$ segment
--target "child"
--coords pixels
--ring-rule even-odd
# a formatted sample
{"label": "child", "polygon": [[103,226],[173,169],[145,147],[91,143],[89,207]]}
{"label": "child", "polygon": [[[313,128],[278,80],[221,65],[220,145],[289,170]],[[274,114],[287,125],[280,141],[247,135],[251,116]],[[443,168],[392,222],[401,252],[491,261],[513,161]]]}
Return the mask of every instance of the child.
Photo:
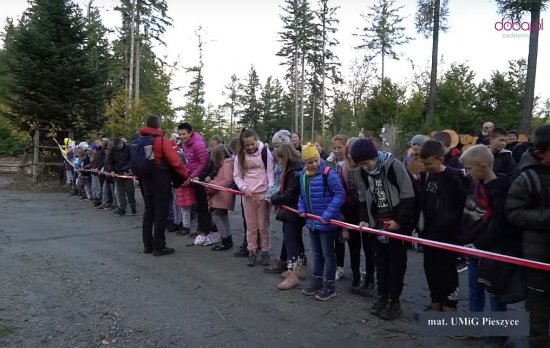
{"label": "child", "polygon": [[[550,125],[544,125],[535,130],[533,138],[534,149],[530,150],[524,154],[519,166],[521,173],[514,181],[509,191],[506,201],[506,213],[509,220],[521,232],[523,257],[550,264],[550,146]],[[527,280],[527,308],[530,313],[530,340],[533,347],[548,347],[550,343],[548,334],[550,317],[550,272],[526,268]]]}
{"label": "child", "polygon": [[499,128],[495,128],[490,134],[490,142],[489,147],[494,157],[493,171],[497,174],[503,174],[508,175],[514,178],[518,175],[518,171],[516,163],[512,156],[512,152],[505,149],[507,143],[507,139],[508,135],[505,129]]}
{"label": "child", "polygon": [[[357,174],[357,181],[360,206],[361,226],[383,229],[394,232],[410,235],[416,223],[414,214],[415,208],[415,195],[413,185],[404,165],[387,152],[379,151],[374,143],[367,139],[359,139],[352,145],[350,153],[353,160],[360,169]],[[370,313],[376,315],[385,320],[394,320],[401,314],[400,297],[403,287],[403,279],[406,271],[407,255],[407,244],[395,239],[379,236],[376,243],[376,268],[378,299],[372,307]]]}
{"label": "child", "polygon": [[[331,139],[332,155],[327,160],[326,164],[338,173],[341,174],[345,161],[345,154],[346,144],[348,137],[344,135],[336,135]],[[335,244],[337,263],[336,275],[335,279],[338,280],[344,277],[345,249],[345,244],[341,242],[340,238],[336,240]]]}
{"label": "child", "polygon": [[[358,294],[365,297],[374,295],[374,244],[376,237],[368,233],[350,230],[349,235],[348,244],[350,252],[350,263],[352,271],[352,285],[350,290],[352,294]],[[357,189],[357,172],[359,170],[351,158],[350,151],[353,144],[359,138],[349,138],[346,144],[345,155],[346,160],[342,168],[342,177],[344,178],[346,193],[347,191],[346,200],[342,209],[343,216],[346,222],[357,225],[360,221],[359,212],[357,208],[360,204]],[[360,269],[361,257],[361,247],[362,245],[365,257],[365,278],[363,286],[361,286],[361,273]]]}
{"label": "child", "polygon": [[[285,244],[283,239],[281,247],[281,251],[279,259],[275,260],[272,264],[264,269],[264,272],[271,274],[279,274],[283,273],[287,271],[287,253]],[[282,143],[290,143],[291,133],[287,130],[280,130],[276,132],[272,138],[272,143],[274,150],[274,154]],[[274,186],[272,189],[270,194],[271,196],[279,192],[280,186],[280,179],[282,172],[282,165],[276,162],[275,164],[274,177]]]}
{"label": "child", "polygon": [[420,158],[420,152],[423,146],[426,141],[426,137],[423,135],[415,135],[411,140],[411,151],[405,158],[405,165],[414,178],[418,181],[422,179],[421,177],[425,176],[425,170],[423,166],[422,162]]}
{"label": "child", "polygon": [[269,203],[264,198],[274,185],[274,161],[270,152],[258,138],[255,131],[251,129],[244,129],[240,135],[240,144],[238,154],[234,166],[234,179],[235,183],[244,194],[244,209],[247,222],[247,242],[249,255],[247,265],[251,267],[256,265],[257,239],[259,233],[261,240],[261,263],[265,266],[269,266],[269,252],[270,243],[269,236]]}
{"label": "child", "polygon": [[[246,236],[247,226],[244,207],[243,202],[245,197],[241,196],[240,199],[241,211],[243,222],[243,231],[244,229],[243,237],[243,241],[238,250],[232,254],[236,257],[248,257],[249,255]],[[235,137],[230,140],[229,147],[230,151],[233,153],[232,157],[235,163],[236,158],[235,154],[238,153],[239,145],[240,147],[240,142],[239,137]],[[233,189],[239,189],[235,184]]]}
{"label": "child", "polygon": [[308,143],[302,147],[302,160],[305,166],[300,178],[300,196],[298,206],[298,211],[303,218],[307,212],[322,217],[323,221],[319,222],[311,219],[306,219],[306,224],[310,234],[310,242],[314,259],[313,276],[307,288],[302,291],[306,296],[315,296],[316,300],[327,301],[336,295],[335,288],[336,261],[335,244],[340,232],[337,226],[328,224],[330,219],[339,220],[341,216],[341,208],[345,199],[345,192],[339,174],[330,169],[325,180],[324,175],[326,164],[321,160],[318,152],[314,145]]}
{"label": "child", "polygon": [[[229,221],[228,211],[234,211],[235,201],[235,195],[233,194],[212,189],[207,189],[208,199],[209,206],[211,210],[212,219],[221,237],[221,242],[216,245],[211,249],[214,251],[223,251],[231,249],[233,245]],[[216,170],[216,176],[211,180],[204,180],[216,185],[228,188],[233,187],[233,172],[234,162],[231,153],[226,145],[220,143],[212,148],[211,153],[211,159]]]}
{"label": "child", "polygon": [[[421,184],[421,207],[424,218],[424,225],[419,232],[420,237],[427,239],[446,243],[457,244],[460,230],[460,223],[466,197],[466,191],[463,186],[462,171],[443,165],[445,151],[443,145],[439,142],[430,140],[423,145],[420,156],[427,173],[427,178]],[[456,268],[456,254],[439,248],[425,246],[423,250],[424,258],[424,269],[430,293],[431,303],[428,307],[428,311],[443,311],[447,312],[456,311],[458,300],[458,274]]]}
{"label": "child", "polygon": [[[305,268],[303,264],[304,258],[304,247],[302,237],[302,231],[304,224],[304,220],[295,214],[279,207],[277,211],[277,220],[283,221],[283,232],[284,246],[286,249],[287,271],[285,280],[277,286],[279,290],[287,290],[295,287],[299,285],[299,278],[305,278]],[[297,207],[300,194],[300,177],[302,169],[300,153],[289,143],[281,143],[275,153],[276,160],[282,169],[278,191],[271,196],[271,203],[275,205],[284,205],[296,209]]]}
{"label": "child", "polygon": [[443,164],[447,167],[463,170],[463,166],[460,161],[461,151],[456,148],[452,148],[452,137],[448,132],[442,131],[443,132],[438,132],[433,136],[432,140],[440,142],[443,144],[445,152],[444,159],[445,159]]}
{"label": "child", "polygon": [[[467,150],[462,156],[461,160],[465,168],[474,181],[471,186],[464,210],[462,222],[462,231],[460,237],[462,243],[474,248],[501,253],[503,253],[502,246],[510,243],[510,233],[508,233],[506,218],[504,207],[506,195],[510,185],[510,178],[505,175],[497,176],[493,170],[494,160],[490,150],[484,145],[477,145]],[[469,301],[469,309],[473,312],[483,312],[485,305],[485,292],[489,292],[491,311],[506,311],[508,306],[495,295],[502,293],[505,289],[499,289],[491,282],[492,274],[483,274],[484,264],[492,262],[483,258],[470,257],[468,263]],[[498,346],[502,346],[507,341],[505,337],[491,338]],[[496,266],[505,268],[506,264],[500,263]],[[498,273],[498,269],[493,272]]]}

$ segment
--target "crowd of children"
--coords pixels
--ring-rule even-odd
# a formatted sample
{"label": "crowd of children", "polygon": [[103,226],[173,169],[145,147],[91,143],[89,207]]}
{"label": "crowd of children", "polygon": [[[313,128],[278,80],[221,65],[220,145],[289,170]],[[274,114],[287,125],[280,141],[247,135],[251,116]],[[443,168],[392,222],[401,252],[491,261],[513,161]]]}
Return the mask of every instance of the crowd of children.
{"label": "crowd of children", "polygon": [[[250,267],[260,262],[268,273],[282,273],[283,281],[277,286],[281,290],[295,289],[306,276],[306,256],[303,239],[303,227],[307,228],[310,240],[312,271],[302,293],[324,302],[336,296],[336,281],[344,276],[345,247],[348,243],[352,275],[350,293],[376,297],[370,313],[386,320],[394,320],[401,315],[400,297],[404,286],[408,244],[396,239],[342,229],[328,222],[332,219],[411,236],[414,231],[422,238],[550,263],[550,126],[541,126],[534,132],[530,146],[517,143],[517,132],[492,127],[477,144],[461,152],[449,131],[437,132],[430,138],[418,134],[410,140],[410,150],[402,162],[394,154],[380,150],[374,140],[337,135],[331,140],[330,154],[325,154],[320,143],[302,145],[297,134],[282,129],[272,137],[273,152],[252,129],[246,129],[227,146],[220,137],[213,137],[207,143],[187,124],[171,137],[173,149],[194,174],[190,178],[242,191],[243,222],[246,236],[240,251],[234,256],[247,256]],[[550,273],[470,256],[467,260],[470,312],[483,311],[488,293],[491,311],[506,311],[507,305],[526,299],[531,316],[531,339],[535,347],[547,347],[550,315]],[[79,197],[90,200],[100,209],[115,209],[118,215],[124,216],[128,202],[132,213],[136,215],[133,180],[101,175],[80,169],[102,170],[108,173],[124,175],[130,172],[130,145],[123,139],[97,139],[91,149],[86,142],[67,145],[70,164],[66,167],[68,180]],[[423,247],[424,269],[429,291],[428,311],[454,312],[460,299],[457,262],[464,261],[456,253],[433,247]],[[236,195],[208,187],[205,191],[208,208],[198,207],[196,213],[201,216],[205,215],[194,244],[213,245],[212,250],[223,251],[233,248],[228,212],[235,209]],[[186,178],[173,188],[169,231],[182,235],[190,234],[192,207],[197,205],[198,193]],[[270,213],[272,206],[282,224],[283,244],[279,260],[270,260]],[[486,344],[501,348],[506,342],[506,337],[489,337]],[[199,155],[206,151],[209,164],[189,164]],[[321,221],[308,218],[307,213],[321,217]],[[185,142],[192,136],[201,144]],[[366,264],[361,268],[361,253]],[[283,207],[295,209],[297,214]]]}

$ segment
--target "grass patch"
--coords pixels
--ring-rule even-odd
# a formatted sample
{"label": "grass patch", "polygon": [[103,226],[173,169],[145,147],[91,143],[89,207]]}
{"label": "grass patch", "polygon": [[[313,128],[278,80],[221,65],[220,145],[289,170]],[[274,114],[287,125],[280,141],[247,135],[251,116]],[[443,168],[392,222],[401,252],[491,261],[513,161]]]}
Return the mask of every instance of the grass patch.
{"label": "grass patch", "polygon": [[8,326],[0,326],[0,337],[8,336],[14,332],[14,329],[12,327]]}

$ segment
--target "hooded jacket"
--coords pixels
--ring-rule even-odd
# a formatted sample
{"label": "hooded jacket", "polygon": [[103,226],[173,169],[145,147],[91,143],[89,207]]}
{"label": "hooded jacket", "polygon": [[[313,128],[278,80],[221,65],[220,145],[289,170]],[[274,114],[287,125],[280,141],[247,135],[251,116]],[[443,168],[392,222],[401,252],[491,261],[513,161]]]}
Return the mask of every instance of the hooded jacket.
{"label": "hooded jacket", "polygon": [[206,143],[203,138],[200,134],[196,132],[192,132],[191,136],[187,141],[183,143],[182,147],[184,152],[187,159],[187,163],[191,178],[195,178],[200,177],[203,172],[209,164],[209,158],[208,151]]}
{"label": "hooded jacket", "polygon": [[[505,206],[508,219],[522,234],[522,248],[523,256],[527,259],[550,263],[550,168],[542,166],[532,150],[524,154],[519,166],[520,174],[512,184],[507,197]],[[527,283],[529,287],[550,292],[550,272],[527,268]]]}
{"label": "hooded jacket", "polygon": [[155,159],[156,164],[158,164],[160,169],[162,164],[160,160],[165,159],[169,166],[180,175],[183,179],[187,179],[189,176],[189,172],[187,168],[183,163],[181,159],[173,149],[171,144],[169,140],[164,138],[164,132],[158,129],[148,127],[140,128],[140,134],[143,136],[151,136],[155,137],[153,144],[153,151]]}
{"label": "hooded jacket", "polygon": [[238,156],[235,161],[234,166],[234,180],[239,190],[244,191],[248,189],[254,193],[265,193],[268,189],[274,187],[274,160],[270,151],[267,151],[267,169],[263,162],[261,154],[264,144],[257,140],[257,149],[255,153],[251,154],[245,152],[245,160],[247,164],[247,170],[243,172],[239,163]]}
{"label": "hooded jacket", "polygon": [[[308,177],[304,168],[300,177],[300,195],[298,205],[298,213],[308,213],[322,217],[324,221],[337,220],[341,220],[341,209],[345,199],[345,193],[341,178],[334,170],[330,170],[326,179],[327,184],[325,187],[325,180],[323,177],[323,172],[326,166],[325,162],[321,160],[320,166],[315,174]],[[326,224],[310,219],[306,219],[306,225],[309,230],[324,231],[338,230],[337,226]]]}
{"label": "hooded jacket", "polygon": [[[211,208],[223,209],[233,211],[235,204],[235,195],[231,193],[221,191],[207,188],[208,201]],[[217,171],[217,173],[210,183],[216,185],[228,188],[233,187],[233,177],[234,161],[231,157],[224,159],[222,166]]]}
{"label": "hooded jacket", "polygon": [[[392,213],[392,219],[402,227],[399,233],[408,234],[414,229],[415,221],[415,194],[413,185],[409,176],[403,164],[394,157],[391,153],[383,152],[386,157],[384,165],[380,173],[385,193],[388,199]],[[375,212],[374,185],[374,179],[362,169],[355,174],[359,177],[356,179],[358,191],[358,196],[360,204],[360,217],[362,221],[368,221],[370,226],[376,226],[378,220]],[[388,179],[388,173],[391,169],[395,176],[395,184]]]}
{"label": "hooded jacket", "polygon": [[[271,203],[274,205],[284,205],[297,210],[300,193],[300,178],[302,169],[302,165],[299,163],[295,163],[286,173],[282,174],[282,180],[279,180],[280,184],[277,191],[271,197]],[[297,223],[303,225],[305,220],[294,213],[293,213],[283,208],[278,207],[276,218],[277,220],[290,223]]]}
{"label": "hooded jacket", "polygon": [[494,159],[493,170],[496,174],[502,174],[507,175],[514,178],[519,174],[515,160],[513,158],[512,152],[508,150],[502,150],[495,153],[493,150]]}

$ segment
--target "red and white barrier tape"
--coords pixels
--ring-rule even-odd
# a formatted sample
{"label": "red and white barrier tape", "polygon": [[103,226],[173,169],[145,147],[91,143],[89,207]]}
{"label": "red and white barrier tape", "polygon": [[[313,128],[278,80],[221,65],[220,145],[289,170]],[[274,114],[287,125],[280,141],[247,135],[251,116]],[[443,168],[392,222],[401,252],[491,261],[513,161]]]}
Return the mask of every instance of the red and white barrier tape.
{"label": "red and white barrier tape", "polygon": [[[369,233],[405,241],[442,249],[455,252],[494,260],[546,271],[550,271],[550,264],[486,251],[457,245],[430,240],[386,231],[363,227],[336,220],[331,220],[327,223],[350,230],[355,230],[364,233]],[[191,180],[191,182],[209,188],[230,193],[237,195],[244,196],[243,192],[213,184],[203,182],[196,180]],[[81,169],[80,171],[90,172],[95,174],[129,179],[138,179],[135,176],[112,174],[111,173],[97,170],[91,170]],[[321,217],[307,213],[304,217],[318,221],[322,221]],[[281,207],[298,215],[298,210],[285,206]],[[65,155],[61,152],[65,161],[74,168],[74,164],[69,161]],[[61,151],[62,149],[58,142],[54,139]]]}
{"label": "red and white barrier tape", "polygon": [[[331,220],[327,223],[350,230],[355,230],[364,233],[369,233],[396,239],[408,242],[412,242],[428,246],[464,254],[490,259],[545,271],[550,271],[550,264],[491,252],[462,246],[446,243],[391,232],[369,228],[362,227],[337,220]],[[210,188],[243,196],[243,192],[212,184],[192,180],[193,183]],[[310,214],[305,214],[306,218],[312,219],[318,221],[322,221],[321,217]],[[281,207],[298,215],[298,210],[285,206]]]}

